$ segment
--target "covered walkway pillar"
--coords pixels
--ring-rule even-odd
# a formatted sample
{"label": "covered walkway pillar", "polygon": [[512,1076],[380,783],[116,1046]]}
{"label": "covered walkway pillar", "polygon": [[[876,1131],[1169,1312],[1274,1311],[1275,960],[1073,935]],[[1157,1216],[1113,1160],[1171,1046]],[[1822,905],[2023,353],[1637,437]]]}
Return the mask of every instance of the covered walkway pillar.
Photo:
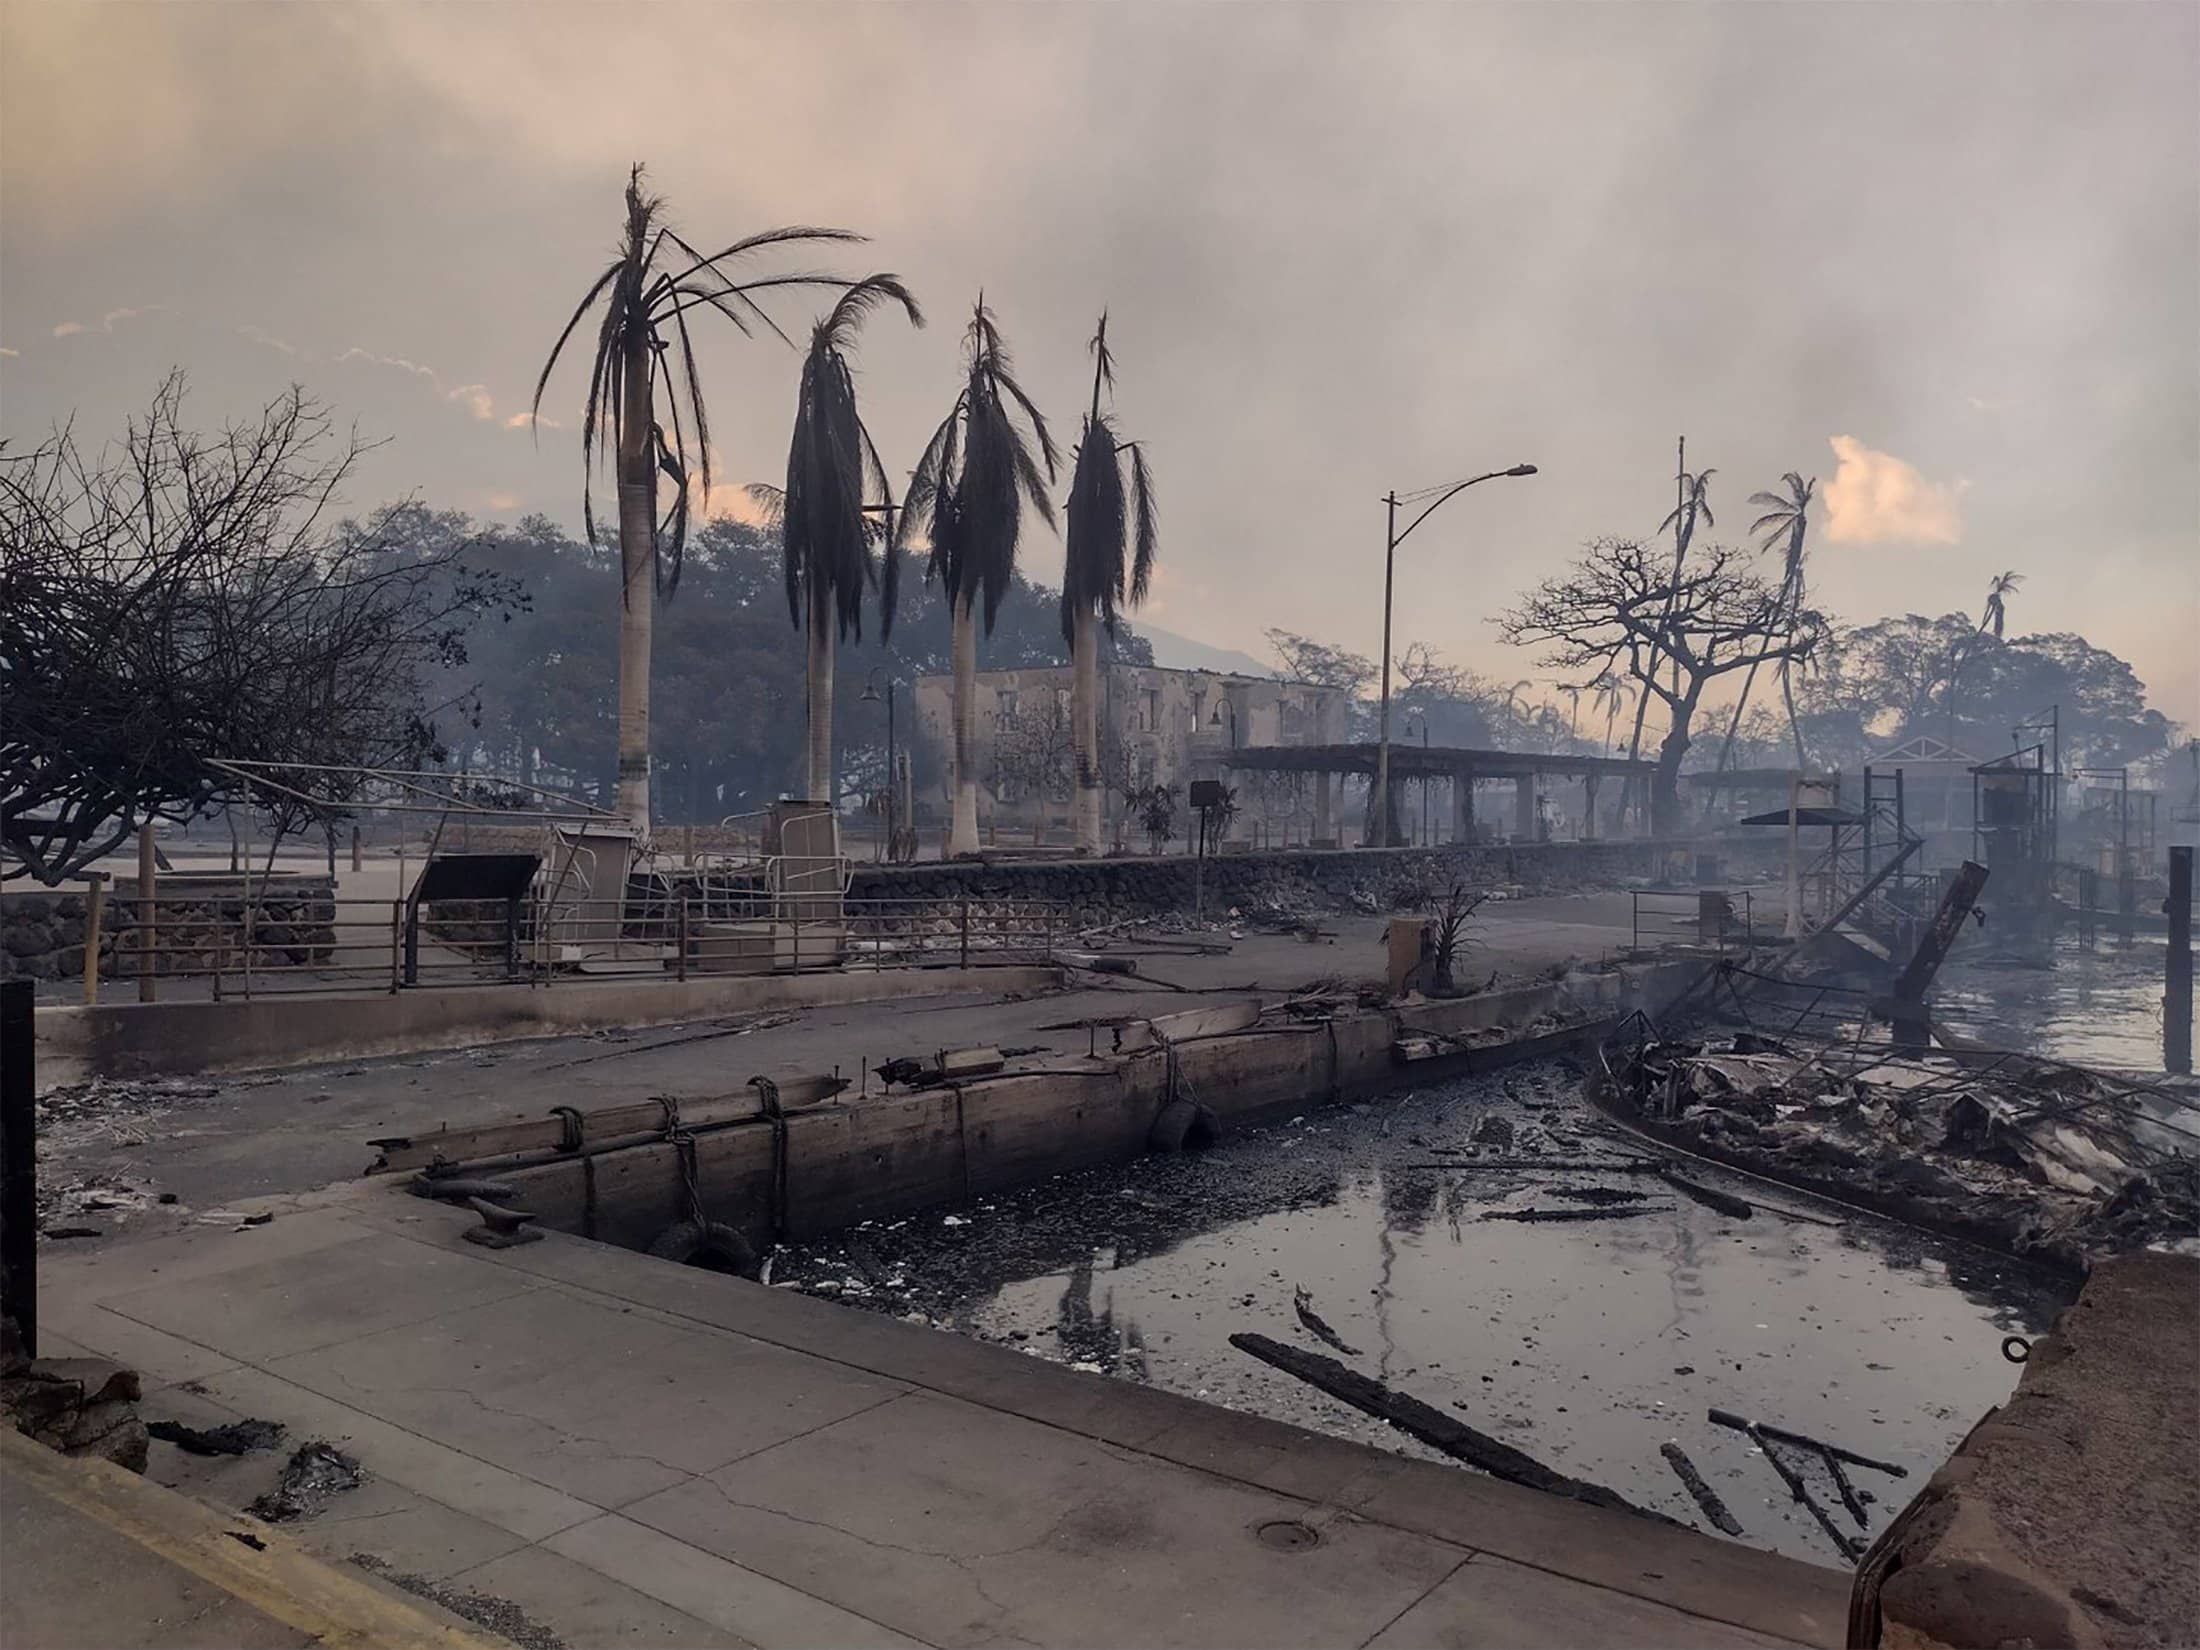
{"label": "covered walkway pillar", "polygon": [[1596,815],[1599,784],[1599,775],[1593,770],[1585,774],[1583,781],[1584,793],[1584,803],[1582,819],[1582,835],[1585,840],[1595,839],[1598,833]]}
{"label": "covered walkway pillar", "polygon": [[1454,772],[1452,779],[1453,842],[1464,845],[1473,843],[1475,831],[1474,804],[1474,779],[1471,770],[1461,769]]}
{"label": "covered walkway pillar", "polygon": [[1514,833],[1517,841],[1533,841],[1536,837],[1536,782],[1533,775],[1524,774],[1515,781],[1515,812]]}
{"label": "covered walkway pillar", "polygon": [[1332,820],[1332,775],[1325,769],[1314,774],[1314,814],[1312,836],[1317,843],[1334,843],[1335,835]]}

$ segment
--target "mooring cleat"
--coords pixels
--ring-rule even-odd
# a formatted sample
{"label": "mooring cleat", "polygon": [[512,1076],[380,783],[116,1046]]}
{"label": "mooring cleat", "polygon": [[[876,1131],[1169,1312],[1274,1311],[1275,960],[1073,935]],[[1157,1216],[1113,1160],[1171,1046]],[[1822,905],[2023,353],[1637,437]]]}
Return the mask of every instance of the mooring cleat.
{"label": "mooring cleat", "polygon": [[466,1240],[488,1247],[500,1249],[541,1240],[543,1232],[526,1224],[538,1218],[534,1212],[509,1209],[487,1201],[479,1196],[471,1196],[466,1201],[483,1218],[482,1226],[466,1229],[463,1235]]}

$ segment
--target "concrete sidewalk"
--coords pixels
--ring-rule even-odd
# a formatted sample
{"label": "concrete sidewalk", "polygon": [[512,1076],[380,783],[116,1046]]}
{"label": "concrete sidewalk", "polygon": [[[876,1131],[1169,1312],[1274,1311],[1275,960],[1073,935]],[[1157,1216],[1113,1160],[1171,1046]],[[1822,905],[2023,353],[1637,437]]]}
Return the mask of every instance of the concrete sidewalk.
{"label": "concrete sidewalk", "polygon": [[[1536,1646],[1841,1644],[1848,1578],[1770,1554],[1537,1494],[827,1303],[559,1236],[497,1254],[457,1240],[470,1218],[372,1184],[285,1202],[265,1227],[211,1227],[77,1257],[44,1257],[45,1351],[94,1350],[145,1372],[148,1414],[200,1422],[254,1415],[351,1449],[371,1478],[297,1533],[324,1554],[366,1554],[439,1598],[499,1602],[569,1645],[1418,1644]],[[251,1496],[276,1469],[272,1455],[205,1463],[156,1444],[153,1472],[225,1506]]]}

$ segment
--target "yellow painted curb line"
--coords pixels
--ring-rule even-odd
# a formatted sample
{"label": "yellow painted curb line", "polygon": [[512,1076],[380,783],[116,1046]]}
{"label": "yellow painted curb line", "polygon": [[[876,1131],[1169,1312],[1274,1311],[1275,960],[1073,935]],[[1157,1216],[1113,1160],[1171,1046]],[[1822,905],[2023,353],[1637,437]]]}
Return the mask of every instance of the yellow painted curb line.
{"label": "yellow painted curb line", "polygon": [[[509,1650],[501,1639],[477,1637],[447,1625],[309,1553],[275,1528],[242,1514],[229,1516],[100,1458],[63,1456],[0,1424],[0,1470],[254,1608],[315,1638],[322,1645],[350,1650]],[[236,1537],[241,1533],[264,1545],[257,1548]]]}

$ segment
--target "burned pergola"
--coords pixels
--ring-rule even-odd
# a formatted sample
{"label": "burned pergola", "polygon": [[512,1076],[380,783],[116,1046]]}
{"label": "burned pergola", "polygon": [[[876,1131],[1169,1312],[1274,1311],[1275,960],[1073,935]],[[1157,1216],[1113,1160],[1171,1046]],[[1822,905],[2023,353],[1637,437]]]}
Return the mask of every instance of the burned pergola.
{"label": "burned pergola", "polygon": [[[1536,834],[1536,782],[1547,777],[1581,780],[1586,792],[1585,818],[1594,816],[1596,790],[1605,777],[1648,779],[1655,766],[1649,761],[1578,754],[1549,754],[1481,748],[1393,743],[1390,754],[1391,782],[1444,780],[1452,785],[1452,840],[1465,843],[1473,838],[1473,784],[1483,779],[1515,783],[1515,838],[1532,839]],[[1224,767],[1239,771],[1309,773],[1315,776],[1315,838],[1332,837],[1333,778],[1339,775],[1363,775],[1372,780],[1377,771],[1379,746],[1374,742],[1242,747],[1220,754]]]}

